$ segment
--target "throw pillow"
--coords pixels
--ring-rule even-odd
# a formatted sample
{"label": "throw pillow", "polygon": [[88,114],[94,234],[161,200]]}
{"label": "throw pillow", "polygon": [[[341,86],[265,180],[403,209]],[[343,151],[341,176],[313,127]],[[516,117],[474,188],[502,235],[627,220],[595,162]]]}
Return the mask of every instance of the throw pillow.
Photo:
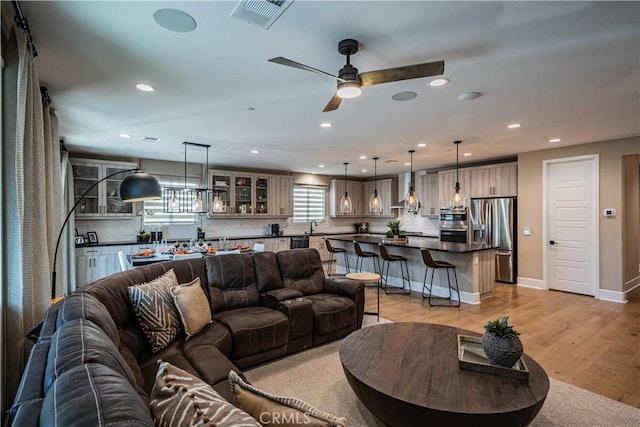
{"label": "throw pillow", "polygon": [[262,427],[250,415],[229,403],[214,390],[211,386],[189,373],[167,362],[161,361],[150,397],[150,408],[156,427],[207,426],[211,425],[223,427],[241,426],[252,427]]}
{"label": "throw pillow", "polygon": [[177,277],[172,269],[163,275],[149,282],[128,287],[129,297],[135,314],[138,325],[145,335],[154,353],[169,345],[176,337],[180,330],[180,320],[171,295],[170,289],[178,284]]}
{"label": "throw pillow", "polygon": [[200,283],[200,278],[197,278],[189,283],[172,287],[171,292],[174,302],[179,314],[184,329],[188,339],[199,332],[208,324],[212,322],[210,305]]}
{"label": "throw pillow", "polygon": [[305,402],[295,398],[276,396],[256,388],[245,382],[235,371],[229,371],[229,381],[236,400],[236,405],[251,415],[264,426],[277,427],[307,426],[312,427],[346,427],[347,420],[317,409]]}

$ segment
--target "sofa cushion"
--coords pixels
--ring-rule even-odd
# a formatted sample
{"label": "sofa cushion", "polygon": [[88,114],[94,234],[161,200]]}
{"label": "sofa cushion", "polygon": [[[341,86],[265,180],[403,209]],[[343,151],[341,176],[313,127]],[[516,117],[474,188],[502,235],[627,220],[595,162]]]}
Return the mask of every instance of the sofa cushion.
{"label": "sofa cushion", "polygon": [[164,361],[159,364],[156,380],[151,395],[151,410],[156,426],[176,427],[213,425],[222,427],[245,426],[251,426],[262,427],[250,415],[226,401],[209,385],[198,378]]}
{"label": "sofa cushion", "polygon": [[235,359],[262,352],[286,345],[289,332],[289,321],[284,313],[264,307],[250,307],[232,310],[228,310],[214,314],[214,319],[224,325],[230,330],[232,338],[232,349],[231,358]]}
{"label": "sofa cushion", "polygon": [[258,306],[260,302],[260,297],[256,282],[255,270],[252,256],[248,254],[230,254],[232,255],[204,257],[207,274],[207,288],[212,313],[238,308]]}
{"label": "sofa cushion", "polygon": [[81,319],[89,320],[103,330],[116,345],[119,346],[119,340],[117,328],[109,312],[102,302],[92,295],[85,292],[75,292],[64,299],[61,306],[58,311],[58,315],[56,319],[57,327],[59,327],[63,324],[72,320]]}
{"label": "sofa cushion", "polygon": [[236,406],[247,412],[264,426],[279,427],[288,427],[297,425],[315,427],[346,427],[347,420],[320,410],[299,399],[274,395],[259,389],[245,382],[237,373],[232,371],[229,375],[229,379],[235,398]]}
{"label": "sofa cushion", "polygon": [[121,353],[105,332],[88,320],[78,319],[66,323],[60,327],[52,337],[49,350],[44,380],[44,387],[45,393],[61,375],[79,365],[90,363],[97,363],[106,366],[115,371],[128,380],[133,387],[137,384],[135,377]]}
{"label": "sofa cushion", "polygon": [[174,271],[170,269],[167,273],[149,282],[129,287],[129,297],[139,326],[144,333],[151,346],[152,352],[156,352],[170,344],[176,337],[180,330],[180,320],[170,292],[171,287],[179,285]]}
{"label": "sofa cushion", "polygon": [[314,314],[314,335],[321,335],[333,332],[343,328],[355,325],[356,317],[356,307],[354,301],[346,297],[330,294],[318,294],[316,295],[309,295],[304,298],[311,301]]}
{"label": "sofa cushion", "polygon": [[178,285],[171,288],[171,292],[175,306],[179,314],[183,328],[188,339],[202,330],[207,324],[212,323],[210,307],[206,296],[200,285],[200,278],[196,278],[188,283]]}
{"label": "sofa cushion", "polygon": [[254,266],[255,266],[257,286],[261,294],[263,293],[277,289],[279,289],[283,287],[279,266],[277,260],[276,254],[273,252],[258,252],[253,254]]}
{"label": "sofa cushion", "polygon": [[316,249],[296,249],[278,252],[277,257],[281,272],[284,287],[288,288],[292,288],[299,291],[304,295],[311,295],[323,292],[323,285],[325,277],[323,268],[319,254]]}
{"label": "sofa cushion", "polygon": [[46,423],[40,425],[73,426],[96,426],[121,425],[150,426],[154,425],[148,406],[135,391],[128,379],[119,372],[101,364],[93,363],[88,363],[73,367],[60,376],[46,394],[40,414],[40,420]]}
{"label": "sofa cushion", "polygon": [[232,341],[230,332],[225,326],[218,322],[212,321],[213,322],[207,325],[196,335],[183,343],[183,351],[188,351],[192,348],[204,345],[214,346],[220,350],[224,355],[229,356],[231,352]]}

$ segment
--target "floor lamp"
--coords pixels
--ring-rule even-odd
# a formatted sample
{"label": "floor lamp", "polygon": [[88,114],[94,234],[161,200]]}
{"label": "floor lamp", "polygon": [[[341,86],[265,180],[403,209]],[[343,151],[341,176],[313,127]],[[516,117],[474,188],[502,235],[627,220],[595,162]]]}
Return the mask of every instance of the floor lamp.
{"label": "floor lamp", "polygon": [[90,191],[103,181],[116,175],[129,172],[134,172],[123,180],[120,186],[120,196],[123,202],[135,202],[160,198],[162,194],[161,187],[158,181],[152,176],[141,171],[140,169],[134,168],[135,169],[122,170],[109,175],[96,182],[81,195],[68,213],[63,223],[59,233],[55,247],[51,289],[52,300],[56,297],[56,271],[57,255],[63,232],[71,216],[79,204]]}

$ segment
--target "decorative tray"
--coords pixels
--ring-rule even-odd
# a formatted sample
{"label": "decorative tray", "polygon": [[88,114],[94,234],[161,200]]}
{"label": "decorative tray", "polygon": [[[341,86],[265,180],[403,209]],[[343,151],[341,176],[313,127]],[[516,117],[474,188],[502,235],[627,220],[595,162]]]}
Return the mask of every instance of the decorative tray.
{"label": "decorative tray", "polygon": [[391,237],[393,238],[387,237],[383,237],[382,239],[382,243],[385,244],[405,245],[408,244],[409,239],[406,237],[401,238],[397,237]]}
{"label": "decorative tray", "polygon": [[458,335],[458,353],[459,367],[462,369],[512,378],[523,380],[528,380],[529,376],[529,371],[523,359],[521,357],[512,368],[509,368],[493,365],[488,361],[481,342],[481,337],[475,337],[463,335]]}

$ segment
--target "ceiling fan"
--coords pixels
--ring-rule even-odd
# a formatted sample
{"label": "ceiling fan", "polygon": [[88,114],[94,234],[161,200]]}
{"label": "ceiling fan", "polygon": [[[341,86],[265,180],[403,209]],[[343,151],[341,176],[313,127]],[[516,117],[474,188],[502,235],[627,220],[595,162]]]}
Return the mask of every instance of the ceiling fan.
{"label": "ceiling fan", "polygon": [[337,91],[322,111],[326,112],[336,110],[343,99],[356,97],[361,94],[361,87],[397,81],[440,75],[444,73],[444,61],[438,61],[359,73],[357,69],[350,64],[350,56],[358,52],[358,42],[353,39],[346,39],[339,42],[338,49],[339,53],[346,56],[346,63],[337,76],[283,57],[276,57],[268,60],[271,62],[316,73],[329,77],[338,81],[337,86]]}

